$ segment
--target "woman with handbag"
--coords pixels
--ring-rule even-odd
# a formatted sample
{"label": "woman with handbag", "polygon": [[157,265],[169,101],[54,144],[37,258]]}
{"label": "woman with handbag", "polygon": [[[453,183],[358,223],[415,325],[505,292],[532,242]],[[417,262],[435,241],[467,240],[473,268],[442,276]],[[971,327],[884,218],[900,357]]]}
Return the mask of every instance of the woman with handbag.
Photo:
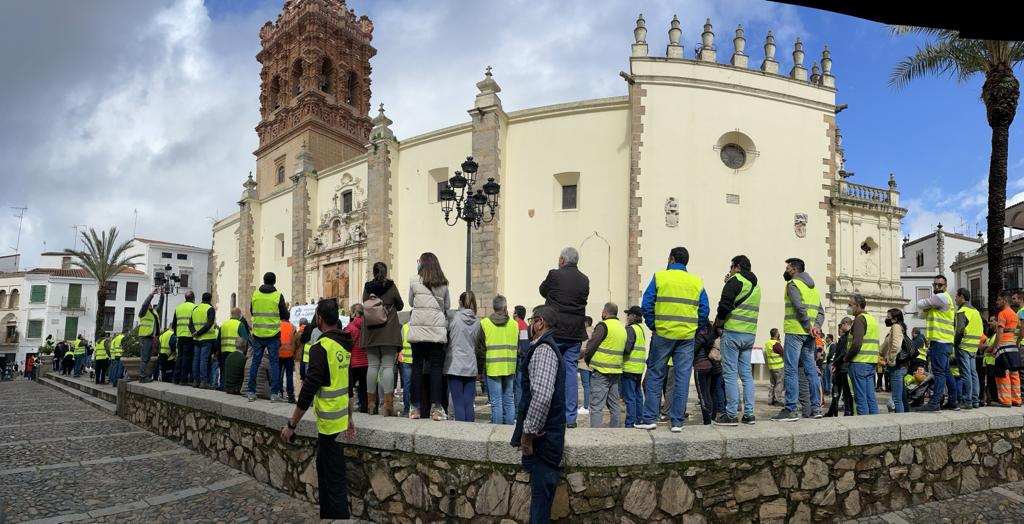
{"label": "woman with handbag", "polygon": [[889,378],[892,402],[896,413],[903,413],[908,412],[905,395],[904,378],[907,372],[907,364],[916,354],[913,343],[906,335],[907,331],[903,313],[900,309],[894,308],[888,310],[884,324],[890,328],[880,349],[880,356],[887,363],[892,364],[886,366],[886,373]]}
{"label": "woman with handbag", "polygon": [[394,282],[388,278],[388,268],[384,262],[376,262],[373,266],[373,279],[365,283],[362,300],[364,309],[362,329],[360,338],[365,349],[368,361],[367,375],[368,405],[370,414],[377,414],[378,373],[380,377],[380,385],[383,392],[383,400],[380,412],[383,416],[395,416],[394,403],[395,380],[394,366],[397,354],[402,344],[402,330],[397,313],[404,308],[404,303]]}
{"label": "woman with handbag", "polygon": [[[413,353],[413,372],[412,377],[413,387],[419,392],[419,409],[411,409],[410,418],[417,419],[428,414],[434,420],[445,420],[447,417],[442,407],[443,381],[443,368],[446,344],[448,340],[448,325],[447,312],[450,306],[448,282],[434,253],[426,252],[421,255],[417,261],[417,275],[411,279],[408,295],[408,302],[411,306],[408,337]],[[422,369],[429,365],[429,382],[424,379]]]}

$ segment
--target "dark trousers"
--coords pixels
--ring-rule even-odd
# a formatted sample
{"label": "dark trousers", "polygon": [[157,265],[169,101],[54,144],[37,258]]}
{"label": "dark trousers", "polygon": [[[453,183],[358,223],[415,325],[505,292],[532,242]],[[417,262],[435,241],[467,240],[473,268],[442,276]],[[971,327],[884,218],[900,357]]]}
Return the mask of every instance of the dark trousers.
{"label": "dark trousers", "polygon": [[360,368],[350,368],[349,387],[349,394],[350,398],[357,398],[359,402],[359,412],[364,413],[368,413],[367,404],[367,367]]}
{"label": "dark trousers", "polygon": [[95,384],[101,384],[106,382],[107,373],[109,365],[109,359],[104,359],[100,360],[94,360],[95,374]]}
{"label": "dark trousers", "polygon": [[174,362],[168,360],[168,354],[161,354],[159,357],[160,380],[164,382],[172,382],[174,370]]}
{"label": "dark trousers", "polygon": [[188,383],[191,378],[194,346],[192,338],[186,338],[182,337],[177,339],[177,357],[175,362],[174,377],[174,384]]}
{"label": "dark trousers", "polygon": [[695,371],[697,386],[697,390],[701,408],[703,424],[707,425],[712,423],[713,419],[720,413],[725,413],[725,399],[724,382],[722,371],[711,368],[704,370],[699,370]]}
{"label": "dark trousers", "polygon": [[551,466],[534,455],[522,457],[523,468],[530,474],[531,493],[530,524],[549,524],[552,505],[560,475],[559,469]]}
{"label": "dark trousers", "polygon": [[[279,358],[279,361],[282,377],[280,381],[282,385],[286,385],[285,389],[289,398],[294,396],[294,357],[288,357],[286,358]],[[223,381],[221,385],[223,386]]]}
{"label": "dark trousers", "polygon": [[475,415],[473,402],[475,397],[475,377],[469,377],[449,375],[448,378],[449,391],[451,392],[454,414],[454,420],[458,421],[471,422],[475,421]]}
{"label": "dark trousers", "polygon": [[[413,355],[413,365],[412,382],[414,390],[419,392],[419,402],[421,416],[428,417],[432,405],[441,405],[446,403],[443,380],[444,344],[438,343],[417,342],[411,344]],[[424,378],[424,368],[429,366],[429,381]]]}
{"label": "dark trousers", "polygon": [[833,376],[833,389],[831,402],[828,410],[826,416],[833,417],[838,416],[838,409],[840,398],[842,399],[844,416],[851,416],[853,413],[854,400],[850,382],[847,377],[847,372],[841,371],[836,371]]}
{"label": "dark trousers", "polygon": [[317,443],[316,458],[316,466],[319,490],[320,519],[346,519],[350,518],[347,496],[347,485],[346,464],[341,444],[337,442],[338,434],[329,435],[319,434]]}
{"label": "dark trousers", "polygon": [[306,370],[307,366],[307,362],[300,362],[300,380],[305,380]]}

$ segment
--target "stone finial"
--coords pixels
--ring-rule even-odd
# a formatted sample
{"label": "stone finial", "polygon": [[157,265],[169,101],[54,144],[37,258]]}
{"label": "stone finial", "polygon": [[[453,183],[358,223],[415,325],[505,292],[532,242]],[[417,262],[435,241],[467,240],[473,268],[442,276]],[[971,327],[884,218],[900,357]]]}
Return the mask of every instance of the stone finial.
{"label": "stone finial", "polygon": [[371,122],[373,125],[371,132],[371,141],[375,141],[381,139],[394,139],[394,134],[390,127],[393,121],[385,115],[384,103],[380,103],[377,116],[373,118]]}
{"label": "stone finial", "polygon": [[716,51],[714,45],[714,34],[712,30],[712,25],[709,18],[707,17],[701,37],[701,47],[698,56],[701,61],[716,62]]}
{"label": "stone finial", "polygon": [[803,66],[804,55],[803,44],[797,36],[792,54],[793,60],[793,67],[790,72],[790,77],[797,80],[807,80],[807,70]]}
{"label": "stone finial", "polygon": [[258,184],[254,179],[251,171],[250,170],[248,177],[243,184],[243,190],[239,203],[240,206],[244,207],[244,203],[249,200],[253,200],[257,199],[258,195],[256,188]]}
{"label": "stone finial", "polygon": [[632,45],[632,49],[631,56],[636,57],[644,57],[648,56],[648,45],[646,41],[647,31],[645,19],[641,13],[636,20],[636,26],[634,29],[634,42]]}
{"label": "stone finial", "polygon": [[775,59],[776,46],[774,37],[771,31],[768,31],[764,46],[764,61],[762,62],[761,69],[764,72],[774,74],[778,73],[779,64]]}
{"label": "stone finial", "polygon": [[821,76],[819,68],[817,61],[813,62],[810,79],[810,82],[814,84],[821,84]]}
{"label": "stone finial", "polygon": [[832,61],[828,47],[829,46],[825,46],[823,51],[821,60],[822,74],[822,79],[821,84],[826,87],[835,87],[835,78],[831,73]]}
{"label": "stone finial", "polygon": [[248,178],[244,181],[243,186],[246,190],[251,190],[256,188],[257,184],[253,177],[252,171],[249,171]]}
{"label": "stone finial", "polygon": [[895,179],[894,174],[890,173],[889,176],[888,187],[889,185],[890,190],[895,190],[897,186]]}
{"label": "stone finial", "polygon": [[313,162],[313,156],[309,149],[305,140],[304,140],[300,146],[300,152],[296,155],[294,176],[299,176],[306,173],[312,173],[315,169]]}
{"label": "stone finial", "polygon": [[667,47],[666,54],[668,58],[683,58],[683,47],[679,44],[682,34],[678,18],[675,14],[672,19],[670,29],[668,32],[670,41]]}
{"label": "stone finial", "polygon": [[738,25],[736,29],[735,36],[733,40],[734,48],[734,52],[731,59],[731,64],[735,67],[747,68],[749,57],[744,53],[745,49],[745,42],[744,31],[741,25]]}
{"label": "stone finial", "polygon": [[485,70],[485,78],[476,84],[479,91],[476,97],[474,108],[481,109],[495,106],[501,108],[501,101],[497,94],[502,90],[493,77],[492,72],[492,67],[488,65]]}

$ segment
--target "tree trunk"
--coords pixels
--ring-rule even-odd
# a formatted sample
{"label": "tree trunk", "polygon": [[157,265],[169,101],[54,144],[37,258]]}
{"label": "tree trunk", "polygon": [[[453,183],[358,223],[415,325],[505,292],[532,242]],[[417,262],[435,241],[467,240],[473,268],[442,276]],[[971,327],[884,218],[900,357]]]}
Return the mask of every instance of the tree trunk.
{"label": "tree trunk", "polygon": [[986,76],[982,91],[982,98],[985,104],[989,124],[992,129],[989,181],[987,258],[989,271],[988,282],[988,310],[990,314],[996,313],[995,300],[1004,289],[1003,259],[1009,128],[1015,115],[1019,96],[1019,83],[1010,68],[1004,67],[991,70]]}
{"label": "tree trunk", "polygon": [[103,321],[106,298],[105,281],[99,284],[99,288],[97,296],[97,307],[95,329],[94,343],[102,338],[104,333],[103,326]]}

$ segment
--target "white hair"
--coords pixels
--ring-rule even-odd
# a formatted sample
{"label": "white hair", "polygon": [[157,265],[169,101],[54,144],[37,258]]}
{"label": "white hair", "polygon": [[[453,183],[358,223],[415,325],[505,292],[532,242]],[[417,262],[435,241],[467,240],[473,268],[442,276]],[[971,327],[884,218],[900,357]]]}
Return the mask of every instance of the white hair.
{"label": "white hair", "polygon": [[579,260],[579,253],[575,248],[571,247],[566,247],[561,250],[560,257],[564,259],[567,264],[577,264]]}

